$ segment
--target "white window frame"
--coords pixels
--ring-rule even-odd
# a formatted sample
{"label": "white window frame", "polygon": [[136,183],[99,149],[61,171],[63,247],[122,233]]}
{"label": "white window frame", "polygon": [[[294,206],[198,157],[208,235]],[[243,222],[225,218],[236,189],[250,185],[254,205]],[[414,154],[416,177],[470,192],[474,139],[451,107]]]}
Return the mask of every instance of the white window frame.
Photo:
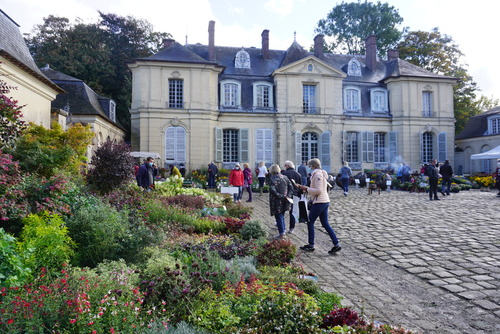
{"label": "white window frame", "polygon": [[[257,110],[267,110],[274,109],[273,90],[273,86],[271,83],[267,82],[257,82],[253,83],[253,108]],[[267,106],[264,105],[264,98],[262,92],[258,91],[261,89],[267,89],[268,91],[268,97]]]}
{"label": "white window frame", "polygon": [[387,162],[387,153],[388,149],[387,144],[387,136],[385,132],[374,132],[374,162],[377,163]]}
{"label": "white window frame", "polygon": [[500,115],[496,115],[498,116],[493,116],[489,118],[488,119],[488,134],[491,135],[496,135],[500,134]]}
{"label": "white window frame", "polygon": [[361,91],[359,88],[352,86],[346,86],[344,89],[344,95],[343,93],[344,101],[344,109],[346,112],[355,113],[360,113],[361,111]]}
{"label": "white window frame", "polygon": [[[360,139],[360,132],[352,131],[348,131],[347,133],[346,131],[345,152],[345,158],[344,160],[348,161],[350,163],[357,162],[361,162],[360,160],[361,156],[359,151]],[[355,137],[353,143],[348,143],[353,141],[350,137]],[[350,149],[347,148],[349,147]]]}
{"label": "white window frame", "polygon": [[353,58],[349,61],[348,66],[348,70],[347,68],[348,73],[346,73],[350,76],[358,76],[358,77],[362,75],[361,72],[361,65],[359,61],[357,59]]}
{"label": "white window frame", "polygon": [[[241,109],[241,82],[234,80],[224,80],[220,82],[220,104],[222,108],[235,109]],[[234,93],[234,97],[232,96],[226,97],[226,89],[229,88],[229,85],[235,89]],[[233,93],[229,92],[229,95],[233,95]]]}
{"label": "white window frame", "polygon": [[109,109],[109,115],[110,119],[114,122],[116,122],[116,103],[112,100],[110,100]]}
{"label": "white window frame", "polygon": [[301,135],[301,161],[308,161],[313,158],[319,158],[320,152],[320,136],[315,132],[308,131]]}
{"label": "white window frame", "polygon": [[384,113],[388,112],[388,93],[386,89],[380,88],[372,88],[374,89],[370,89],[370,104],[372,112],[377,113]]}
{"label": "white window frame", "polygon": [[[304,83],[302,84],[303,106],[303,113],[310,114],[315,114],[320,112],[318,112],[317,103],[317,84],[313,83]],[[310,87],[311,88],[306,88],[306,87]]]}
{"label": "white window frame", "polygon": [[248,52],[243,49],[238,52],[237,53],[235,57],[235,68],[238,68],[251,69],[251,67],[250,56]]}
{"label": "white window frame", "polygon": [[431,91],[422,91],[422,116],[425,117],[433,117],[433,92]]}
{"label": "white window frame", "polygon": [[185,128],[180,126],[169,126],[165,131],[165,159],[167,163],[186,163],[186,141],[187,137]]}
{"label": "white window frame", "polygon": [[430,132],[425,132],[421,134],[421,161],[424,163],[428,163],[434,159],[434,143],[435,137],[434,133]]}
{"label": "white window frame", "polygon": [[[183,79],[175,78],[169,78],[168,81],[168,108],[171,109],[183,109],[184,107],[184,99],[183,95],[184,87],[184,81]],[[175,87],[172,87],[172,85],[175,81]],[[179,87],[180,85],[180,89],[179,91]]]}

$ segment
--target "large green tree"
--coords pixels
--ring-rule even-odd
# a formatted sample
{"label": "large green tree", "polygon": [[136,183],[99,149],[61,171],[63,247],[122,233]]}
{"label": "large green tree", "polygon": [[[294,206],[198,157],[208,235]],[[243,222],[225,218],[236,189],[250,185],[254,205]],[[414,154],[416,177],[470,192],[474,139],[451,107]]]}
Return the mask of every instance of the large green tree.
{"label": "large green tree", "polygon": [[455,129],[457,134],[461,132],[468,121],[470,117],[474,116],[484,111],[486,107],[492,107],[499,102],[485,97],[477,99],[478,86],[467,70],[467,66],[463,61],[464,56],[457,44],[453,41],[452,37],[441,33],[438,28],[434,28],[431,32],[419,31],[407,32],[397,47],[401,58],[411,63],[435,73],[454,77],[458,79],[457,83],[454,87],[454,109],[456,122]]}
{"label": "large green tree", "polygon": [[98,22],[85,24],[79,21],[72,23],[68,19],[51,15],[44,19],[44,23],[35,26],[32,33],[26,40],[34,59],[39,67],[48,64],[54,69],[84,81],[99,94],[112,98],[117,102],[117,120],[128,129],[130,128],[130,120],[129,107],[131,99],[131,75],[127,68],[126,63],[135,58],[148,56],[158,51],[164,38],[169,37],[171,34],[155,32],[149,22],[129,16],[125,17],[99,12],[100,17]]}
{"label": "large green tree", "polygon": [[327,47],[328,51],[332,52],[352,54],[365,54],[365,41],[368,36],[373,35],[377,35],[377,49],[380,56],[384,56],[388,50],[394,47],[403,35],[404,29],[400,30],[396,27],[402,23],[403,19],[399,14],[398,10],[386,3],[379,2],[375,3],[359,0],[356,2],[344,2],[334,7],[327,15],[327,19],[321,19],[317,24],[315,31],[330,37]]}

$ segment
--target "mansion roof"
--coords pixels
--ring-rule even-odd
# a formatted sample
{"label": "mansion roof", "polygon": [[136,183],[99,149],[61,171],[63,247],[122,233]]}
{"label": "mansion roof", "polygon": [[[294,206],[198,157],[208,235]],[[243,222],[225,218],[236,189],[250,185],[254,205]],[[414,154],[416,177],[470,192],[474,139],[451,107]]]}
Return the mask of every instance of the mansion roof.
{"label": "mansion roof", "polygon": [[478,115],[471,117],[464,128],[455,138],[456,140],[483,136],[487,133],[488,129],[488,118],[496,115],[500,116],[500,106],[499,106]]}

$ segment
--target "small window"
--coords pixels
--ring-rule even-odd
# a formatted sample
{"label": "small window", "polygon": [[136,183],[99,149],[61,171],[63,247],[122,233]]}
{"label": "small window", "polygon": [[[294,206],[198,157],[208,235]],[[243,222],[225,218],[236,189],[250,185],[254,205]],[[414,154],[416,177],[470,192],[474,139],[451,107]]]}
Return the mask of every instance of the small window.
{"label": "small window", "polygon": [[348,64],[348,73],[346,73],[350,76],[361,76],[361,66],[358,60],[357,60],[353,58],[353,59],[350,60]]}
{"label": "small window", "polygon": [[222,108],[237,109],[241,107],[240,103],[241,99],[240,95],[241,93],[241,83],[232,80],[229,80],[221,82],[220,103]]}
{"label": "small window", "polygon": [[114,101],[110,100],[109,111],[109,115],[110,119],[114,122],[116,122],[116,103]]}
{"label": "small window", "polygon": [[253,97],[254,97],[253,101],[254,109],[258,109],[265,110],[273,108],[273,93],[272,84],[265,82],[260,82],[253,85]]}
{"label": "small window", "polygon": [[174,109],[182,109],[183,107],[183,80],[177,79],[169,79],[169,108]]}
{"label": "small window", "polygon": [[313,66],[314,65],[310,64],[308,66],[308,71],[311,72],[313,71]]}
{"label": "small window", "polygon": [[423,118],[424,117],[431,117],[433,116],[432,99],[432,92],[428,91],[424,91],[422,94]]}
{"label": "small window", "polygon": [[387,94],[387,90],[380,88],[370,89],[371,110],[376,113],[384,113],[388,111]]}
{"label": "small window", "polygon": [[493,135],[495,135],[500,134],[500,117],[493,117],[489,119],[488,125],[489,129],[488,134]]}
{"label": "small window", "polygon": [[235,67],[238,68],[250,69],[251,68],[250,59],[250,54],[243,49],[236,54],[235,61]]}
{"label": "small window", "polygon": [[358,88],[352,87],[346,87],[344,90],[344,107],[345,111],[350,112],[360,112],[361,110],[361,106],[360,91]]}

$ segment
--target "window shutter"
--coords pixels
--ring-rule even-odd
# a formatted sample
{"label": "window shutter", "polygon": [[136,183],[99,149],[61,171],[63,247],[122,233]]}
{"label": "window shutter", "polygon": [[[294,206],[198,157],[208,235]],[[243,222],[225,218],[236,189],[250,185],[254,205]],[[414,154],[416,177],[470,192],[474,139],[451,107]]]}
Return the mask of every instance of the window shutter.
{"label": "window shutter", "polygon": [[[322,133],[321,138],[321,149],[320,153],[322,166],[325,171],[329,173],[331,170],[330,146],[330,139],[331,135],[329,131]],[[301,162],[297,161],[295,165],[300,166]]]}
{"label": "window shutter", "polygon": [[176,162],[186,162],[186,132],[184,128],[182,127],[176,127],[176,158]]}
{"label": "window shutter", "polygon": [[263,161],[270,162],[274,161],[273,156],[273,136],[272,129],[264,129],[264,154]]}
{"label": "window shutter", "polygon": [[342,154],[341,165],[345,160],[346,162],[346,153],[347,135],[347,131],[343,130],[342,137],[343,138],[342,143]]}
{"label": "window shutter", "polygon": [[218,127],[215,127],[215,162],[222,162],[223,160],[223,136],[222,129]]}
{"label": "window shutter", "polygon": [[264,130],[266,129],[256,129],[255,140],[256,160],[257,164],[261,161],[265,161],[264,155],[265,156],[264,135]]}
{"label": "window shutter", "polygon": [[302,135],[299,131],[295,132],[295,141],[296,159],[297,165],[299,165],[298,162],[302,163]]}
{"label": "window shutter", "polygon": [[392,131],[390,132],[389,133],[389,162],[395,162],[398,155],[398,132],[396,131]]}
{"label": "window shutter", "polygon": [[174,161],[175,159],[175,127],[168,127],[165,134],[165,160],[169,162]]}
{"label": "window shutter", "polygon": [[368,131],[364,131],[366,132],[362,132],[362,141],[363,161],[366,162],[373,162],[374,158],[374,132]]}
{"label": "window shutter", "polygon": [[421,131],[419,134],[420,152],[420,161],[424,163],[428,162],[429,161],[425,161],[424,154],[424,147],[423,134]]}
{"label": "window shutter", "polygon": [[444,162],[447,158],[447,149],[446,151],[447,143],[446,132],[440,132],[438,136],[438,161]]}
{"label": "window shutter", "polygon": [[249,130],[247,129],[240,129],[239,132],[239,147],[240,151],[239,158],[240,162],[248,162],[249,158]]}

